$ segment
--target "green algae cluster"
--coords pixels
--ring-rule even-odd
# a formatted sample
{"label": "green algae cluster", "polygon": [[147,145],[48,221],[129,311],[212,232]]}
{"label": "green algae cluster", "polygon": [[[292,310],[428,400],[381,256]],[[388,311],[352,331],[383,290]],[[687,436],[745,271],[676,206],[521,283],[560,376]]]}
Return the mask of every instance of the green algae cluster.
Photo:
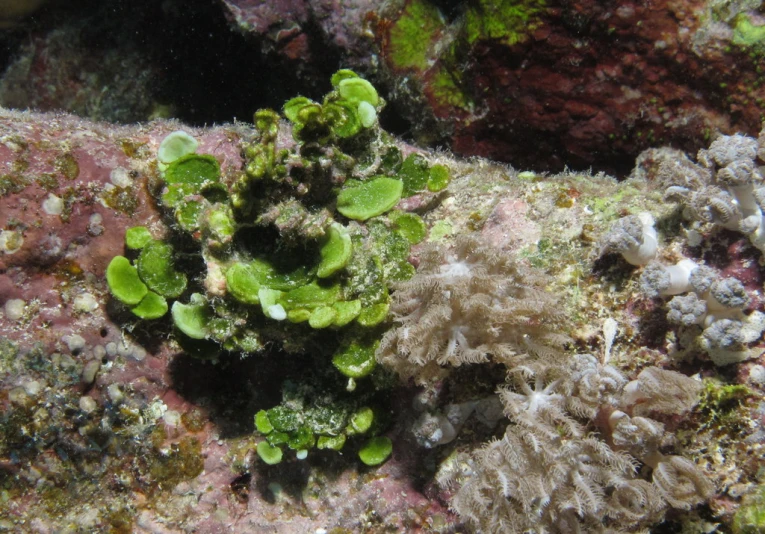
{"label": "green algae cluster", "polygon": [[281,403],[269,409],[257,411],[254,420],[257,432],[265,438],[257,447],[257,453],[264,463],[271,465],[280,463],[291,450],[294,457],[302,460],[313,450],[343,451],[347,449],[356,449],[363,463],[370,465],[367,456],[362,454],[382,438],[376,434],[383,428],[379,411],[365,403],[374,402],[371,391],[355,396],[339,393],[329,395],[320,393],[320,386],[315,383],[295,383],[288,381],[283,386]]}
{"label": "green algae cluster", "polygon": [[[322,402],[304,395],[259,412],[255,419],[257,430],[266,438],[256,449],[266,464],[279,463],[288,449],[305,454],[311,449],[341,450],[351,438],[375,439],[383,428],[376,415],[378,403],[368,396],[384,387],[374,376],[377,371],[375,353],[388,320],[391,290],[396,283],[409,279],[416,269],[408,262],[411,246],[424,240],[428,230],[419,215],[395,209],[404,196],[435,194],[449,185],[450,170],[415,154],[404,158],[391,137],[378,126],[377,117],[384,104],[373,85],[350,70],[340,70],[331,78],[331,90],[320,102],[299,96],[288,101],[280,112],[259,109],[254,116],[254,131],[243,143],[244,165],[240,172],[223,173],[215,155],[198,153],[199,143],[185,131],[172,132],[162,141],[156,158],[160,177],[154,193],[169,230],[158,240],[148,227],[131,227],[125,234],[125,254],[113,258],[106,272],[110,293],[140,320],[153,320],[170,315],[175,342],[190,356],[214,360],[229,352],[250,355],[281,349],[286,355],[310,353],[334,379],[315,389]],[[364,456],[360,459],[371,466],[377,462]]]}
{"label": "green algae cluster", "polygon": [[188,280],[185,274],[174,269],[174,254],[172,246],[167,243],[153,239],[146,227],[134,227],[127,230],[125,238],[127,248],[140,251],[134,262],[123,256],[117,256],[112,259],[106,271],[107,282],[112,295],[118,300],[129,307],[132,313],[142,319],[157,319],[165,315],[168,310],[167,298],[177,298],[186,290]]}

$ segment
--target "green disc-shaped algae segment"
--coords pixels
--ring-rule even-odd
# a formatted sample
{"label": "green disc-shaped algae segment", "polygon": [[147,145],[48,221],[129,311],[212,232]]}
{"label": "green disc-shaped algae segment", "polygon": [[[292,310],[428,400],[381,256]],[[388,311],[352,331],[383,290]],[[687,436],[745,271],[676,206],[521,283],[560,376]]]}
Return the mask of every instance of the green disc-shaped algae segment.
{"label": "green disc-shaped algae segment", "polygon": [[380,342],[366,343],[362,343],[354,340],[350,343],[343,345],[333,356],[332,363],[341,373],[347,377],[356,379],[365,377],[370,374],[376,365],[375,352]]}
{"label": "green disc-shaped algae segment", "polygon": [[359,451],[359,457],[364,464],[368,466],[376,466],[381,464],[389,457],[392,452],[392,443],[390,439],[386,437],[376,437],[369,440]]}
{"label": "green disc-shaped algae segment", "polygon": [[280,463],[283,457],[283,453],[280,448],[272,445],[265,441],[261,441],[257,446],[257,454],[267,465],[274,465]]}
{"label": "green disc-shaped algae segment", "polygon": [[337,91],[343,99],[356,103],[361,102],[366,102],[373,106],[377,106],[379,102],[379,97],[377,92],[373,85],[365,79],[358,77],[349,77],[339,81],[337,85]]}
{"label": "green disc-shaped algae segment", "polygon": [[173,250],[170,245],[159,241],[152,241],[144,246],[137,261],[138,272],[141,278],[151,290],[165,297],[172,298],[177,298],[183,293],[187,285],[187,278],[185,274],[175,270],[173,266]]}
{"label": "green disc-shaped algae segment", "polygon": [[143,319],[151,320],[160,318],[166,314],[168,310],[168,305],[165,298],[152,291],[149,291],[139,304],[130,310],[137,316]]}
{"label": "green disc-shaped algae segment", "polygon": [[208,323],[211,318],[211,312],[204,297],[201,294],[195,293],[191,295],[190,304],[184,304],[178,301],[174,303],[171,309],[171,313],[175,324],[178,329],[189,337],[198,340],[206,338],[208,334]]}
{"label": "green disc-shaped algae segment", "polygon": [[388,177],[378,177],[367,181],[346,186],[340,192],[337,199],[337,210],[343,215],[351,219],[363,221],[382,214],[394,207],[401,198],[403,187],[401,180]]}
{"label": "green disc-shaped algae segment", "polygon": [[157,158],[159,162],[167,165],[186,155],[193,154],[198,147],[198,142],[190,135],[184,131],[178,130],[167,135],[162,141],[158,149]]}
{"label": "green disc-shaped algae segment", "polygon": [[113,296],[125,304],[132,306],[138,305],[148,292],[147,286],[141,281],[136,268],[132,265],[128,259],[122,256],[116,256],[111,261],[106,271],[107,282],[110,290]]}
{"label": "green disc-shaped algae segment", "polygon": [[346,266],[351,256],[352,248],[352,240],[347,230],[341,225],[335,223],[329,229],[326,242],[320,250],[321,261],[318,267],[317,274],[318,278],[326,278],[332,275]]}
{"label": "green disc-shaped algae segment", "polygon": [[125,241],[126,245],[129,249],[138,250],[142,249],[147,244],[153,240],[151,233],[145,226],[136,226],[127,229],[125,233]]}
{"label": "green disc-shaped algae segment", "polygon": [[166,170],[164,178],[168,185],[183,184],[201,186],[207,183],[218,182],[220,175],[220,167],[216,158],[210,155],[189,154],[179,158],[171,163]]}
{"label": "green disc-shaped algae segment", "polygon": [[368,431],[371,427],[374,420],[374,411],[369,407],[362,407],[352,415],[349,425],[354,434],[362,434]]}

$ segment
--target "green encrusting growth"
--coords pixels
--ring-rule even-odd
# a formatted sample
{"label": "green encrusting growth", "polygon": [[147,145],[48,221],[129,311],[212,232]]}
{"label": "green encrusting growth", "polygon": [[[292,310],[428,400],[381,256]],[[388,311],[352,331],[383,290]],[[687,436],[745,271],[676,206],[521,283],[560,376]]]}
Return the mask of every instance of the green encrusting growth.
{"label": "green encrusting growth", "polygon": [[471,44],[478,40],[497,40],[510,46],[525,40],[541,25],[541,16],[544,12],[546,4],[545,0],[478,0],[469,4],[465,16],[464,38]]}
{"label": "green encrusting growth", "polygon": [[411,0],[406,6],[395,21],[389,31],[388,42],[389,52],[388,56],[394,69],[412,69],[423,71],[429,67],[435,42],[446,27],[443,19],[437,7],[432,3],[426,0]]}

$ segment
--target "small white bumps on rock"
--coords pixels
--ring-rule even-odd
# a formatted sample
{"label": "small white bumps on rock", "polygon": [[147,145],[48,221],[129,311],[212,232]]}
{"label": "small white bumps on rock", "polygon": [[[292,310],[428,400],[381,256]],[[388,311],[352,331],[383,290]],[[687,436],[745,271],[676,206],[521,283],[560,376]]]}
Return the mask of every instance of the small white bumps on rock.
{"label": "small white bumps on rock", "polygon": [[5,303],[4,310],[6,316],[9,320],[16,321],[20,320],[23,316],[26,309],[26,302],[21,299],[10,299]]}
{"label": "small white bumps on rock", "polygon": [[80,410],[87,414],[94,412],[98,407],[97,403],[92,397],[88,396],[84,396],[79,399],[79,406]]}
{"label": "small white bumps on rock", "polygon": [[51,193],[47,197],[42,204],[43,211],[49,215],[59,215],[63,212],[64,206],[64,201],[59,197]]}
{"label": "small white bumps on rock", "polygon": [[74,297],[73,306],[75,312],[86,313],[90,313],[94,311],[98,308],[98,302],[94,295],[90,293],[83,293]]}
{"label": "small white bumps on rock", "polygon": [[0,232],[0,252],[10,255],[18,251],[22,246],[24,242],[22,234],[15,230],[4,230]]}
{"label": "small white bumps on rock", "polygon": [[81,336],[77,334],[71,335],[64,335],[61,339],[67,346],[70,351],[73,352],[79,351],[85,348],[86,344],[85,339]]}
{"label": "small white bumps on rock", "polygon": [[129,187],[132,183],[128,170],[122,167],[117,167],[111,171],[110,176],[110,181],[118,187],[125,188]]}

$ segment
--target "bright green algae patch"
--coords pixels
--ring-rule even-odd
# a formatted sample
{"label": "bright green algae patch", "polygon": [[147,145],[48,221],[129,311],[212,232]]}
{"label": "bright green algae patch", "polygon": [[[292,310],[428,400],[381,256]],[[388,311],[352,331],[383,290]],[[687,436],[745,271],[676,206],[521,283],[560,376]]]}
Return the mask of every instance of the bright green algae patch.
{"label": "bright green algae patch", "polygon": [[392,443],[390,439],[386,437],[376,437],[369,440],[359,451],[359,457],[363,463],[369,466],[376,466],[381,464],[386,461],[392,452]]}
{"label": "bright green algae patch", "polygon": [[166,299],[162,296],[152,291],[149,291],[139,304],[131,309],[134,314],[140,318],[149,320],[153,319],[157,319],[165,315],[168,310],[168,305]]}
{"label": "bright green algae patch", "polygon": [[147,227],[141,226],[137,226],[126,229],[125,240],[126,246],[130,249],[139,250],[154,239]]}
{"label": "bright green algae patch", "polygon": [[347,230],[339,224],[334,224],[329,228],[327,239],[320,251],[321,261],[318,267],[317,274],[318,278],[326,278],[331,276],[343,268],[348,262],[350,258],[352,250],[352,240]]}
{"label": "bright green algae patch", "polygon": [[138,305],[148,292],[147,286],[141,281],[136,268],[132,265],[128,259],[122,256],[117,256],[111,260],[106,272],[107,282],[111,292],[116,298],[125,304],[130,305]]}
{"label": "bright green algae patch", "polygon": [[197,293],[193,293],[189,304],[184,304],[178,301],[173,304],[171,311],[175,325],[186,335],[193,339],[205,339],[209,333],[208,326],[211,320],[211,314],[204,297]]}
{"label": "bright green algae patch", "polygon": [[341,190],[337,200],[337,208],[340,213],[348,218],[363,221],[382,214],[394,207],[401,198],[403,190],[403,181],[388,177],[378,177],[368,181],[350,184]]}
{"label": "bright green algae patch", "polygon": [[406,6],[390,29],[388,36],[388,58],[393,69],[412,69],[423,71],[429,67],[431,56],[435,42],[445,28],[445,24],[439,11],[433,3],[425,0],[412,0]]}
{"label": "bright green algae patch", "polygon": [[498,40],[510,46],[525,40],[541,25],[541,15],[545,12],[545,0],[479,0],[470,3],[465,15],[464,35],[469,44],[479,40]]}

